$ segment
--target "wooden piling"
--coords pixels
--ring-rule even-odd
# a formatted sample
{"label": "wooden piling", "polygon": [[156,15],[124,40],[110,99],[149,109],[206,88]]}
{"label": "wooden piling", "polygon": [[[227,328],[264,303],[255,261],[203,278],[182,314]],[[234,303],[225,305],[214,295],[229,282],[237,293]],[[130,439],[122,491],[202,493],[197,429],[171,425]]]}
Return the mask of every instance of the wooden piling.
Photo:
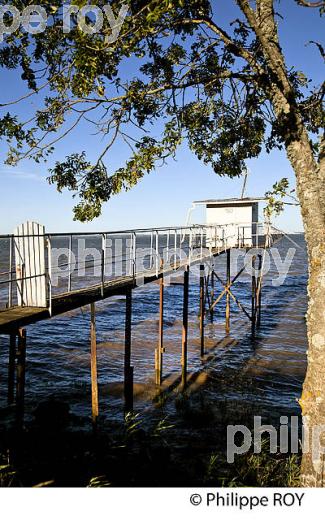
{"label": "wooden piling", "polygon": [[182,390],[185,390],[187,382],[187,353],[188,331],[188,304],[189,282],[189,266],[186,266],[184,274],[184,279],[183,302],[183,317],[182,340],[182,353],[181,364],[182,368],[181,385]]}
{"label": "wooden piling", "polygon": [[200,267],[200,354],[201,358],[204,357],[204,319],[205,315],[204,294],[205,285],[204,281],[205,269],[203,264],[201,264]]}
{"label": "wooden piling", "polygon": [[[215,279],[214,272],[214,265],[212,266],[211,279],[211,302],[215,301],[214,300],[214,277]],[[213,323],[214,313],[214,306],[213,308],[210,304],[210,317],[211,323]]]}
{"label": "wooden piling", "polygon": [[16,333],[11,333],[10,336],[9,352],[8,375],[8,406],[14,402],[15,386],[15,380],[16,358]]}
{"label": "wooden piling", "polygon": [[155,352],[155,383],[160,386],[162,382],[162,377],[163,355],[164,351],[163,342],[163,324],[164,302],[164,281],[163,276],[160,279],[160,290],[159,313],[159,325],[158,340],[158,344],[157,348]]}
{"label": "wooden piling", "polygon": [[259,327],[261,322],[261,311],[262,291],[262,271],[261,273],[262,267],[262,256],[260,253],[258,256],[259,263],[258,267],[259,271],[259,274],[257,282],[257,306],[258,308],[256,325]]}
{"label": "wooden piling", "polygon": [[92,421],[94,426],[96,426],[98,418],[99,413],[98,390],[97,360],[97,349],[96,326],[95,303],[91,303],[91,358],[91,383],[92,405]]}
{"label": "wooden piling", "polygon": [[126,294],[126,307],[125,330],[125,344],[124,367],[124,388],[125,410],[127,412],[133,410],[133,368],[131,365],[131,342],[132,320],[132,289],[128,288]]}
{"label": "wooden piling", "polygon": [[[230,331],[230,295],[229,291],[226,291],[226,317],[225,328],[227,335]],[[226,270],[227,280],[226,285],[228,289],[229,289],[231,285],[230,272],[231,251],[229,248],[227,251],[227,259]]]}
{"label": "wooden piling", "polygon": [[17,362],[16,398],[16,403],[17,419],[19,423],[23,423],[24,411],[25,385],[26,356],[26,330],[21,328],[18,331],[18,341],[17,352],[16,356]]}
{"label": "wooden piling", "polygon": [[252,277],[251,298],[251,319],[252,335],[256,334],[255,333],[256,323],[256,291],[257,289],[255,271],[255,262],[256,258],[254,255],[252,258]]}

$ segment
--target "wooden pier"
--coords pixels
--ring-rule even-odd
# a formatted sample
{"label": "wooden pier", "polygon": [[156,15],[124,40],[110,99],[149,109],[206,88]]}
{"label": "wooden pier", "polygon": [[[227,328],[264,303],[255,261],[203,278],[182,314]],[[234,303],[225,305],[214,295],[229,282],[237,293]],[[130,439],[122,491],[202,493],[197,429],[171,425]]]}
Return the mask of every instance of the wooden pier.
{"label": "wooden pier", "polygon": [[[111,232],[95,234],[46,235],[43,227],[31,222],[18,228],[18,233],[0,238],[10,247],[8,277],[4,283],[8,283],[8,298],[6,308],[0,311],[0,334],[9,336],[8,391],[8,405],[16,400],[17,420],[22,423],[24,411],[26,346],[27,340],[25,328],[37,322],[51,318],[81,307],[90,306],[90,361],[92,416],[93,424],[95,428],[100,411],[98,395],[96,321],[96,302],[118,295],[126,296],[124,371],[124,395],[126,412],[133,409],[132,325],[132,292],[137,286],[159,281],[159,327],[155,357],[155,381],[158,389],[163,382],[163,324],[165,291],[164,282],[168,276],[183,275],[183,329],[180,341],[181,363],[180,370],[182,391],[186,389],[187,383],[188,362],[187,358],[189,273],[193,265],[199,265],[200,341],[199,357],[204,360],[204,326],[207,315],[212,321],[215,306],[225,297],[225,333],[230,333],[230,301],[233,300],[252,325],[252,335],[260,321],[262,274],[262,253],[252,257],[253,266],[257,274],[252,275],[252,307],[248,311],[232,292],[232,286],[243,272],[243,267],[232,280],[230,269],[231,251],[236,248],[247,250],[255,247],[266,250],[279,236],[278,232],[263,235],[259,232],[247,234],[242,223],[235,228],[236,242],[228,240],[230,235],[218,226],[192,226],[188,228],[167,228]],[[93,240],[100,239],[101,249],[97,266],[95,257],[90,267],[100,273],[100,283],[91,284],[87,281],[86,286],[71,288],[76,264],[67,275],[61,268],[72,265],[72,242],[86,236]],[[119,275],[106,276],[106,267],[108,263],[107,245],[112,235],[117,241],[130,236],[130,247],[122,259],[125,272]],[[67,280],[67,288],[55,294],[53,284],[53,241],[69,238],[68,263],[58,265],[59,271]],[[214,268],[214,258],[226,254],[226,276],[224,282]],[[149,245],[146,262],[141,258],[140,269],[137,245],[141,240]],[[215,281],[222,283],[222,292],[217,296]],[[117,255],[109,259],[113,267],[117,262]],[[17,301],[12,301],[16,291]],[[256,222],[253,229],[259,229]]]}
{"label": "wooden pier", "polygon": [[[6,310],[0,311],[0,334],[9,334],[18,329],[46,319],[57,316],[78,308],[83,307],[110,297],[120,295],[126,295],[131,290],[137,286],[133,276],[123,276],[104,283],[98,284],[64,293],[52,297],[51,302],[51,308],[33,307],[26,306],[22,307],[16,306]],[[180,271],[188,266],[188,262],[178,262],[168,268],[160,268],[158,272],[150,272],[144,275],[143,280],[143,285],[154,282],[165,277],[175,274],[175,270]],[[212,251],[212,256],[218,256],[225,251]],[[192,266],[203,260],[201,259],[190,262]]]}

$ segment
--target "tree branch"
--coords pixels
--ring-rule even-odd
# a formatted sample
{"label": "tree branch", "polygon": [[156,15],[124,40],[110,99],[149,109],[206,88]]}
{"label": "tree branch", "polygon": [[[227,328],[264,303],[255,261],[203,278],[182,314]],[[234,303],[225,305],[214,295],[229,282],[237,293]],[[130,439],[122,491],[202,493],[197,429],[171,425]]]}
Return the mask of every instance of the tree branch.
{"label": "tree branch", "polygon": [[310,44],[312,44],[316,45],[323,59],[325,60],[325,50],[323,46],[318,42],[314,41],[309,41]]}
{"label": "tree branch", "polygon": [[297,4],[305,7],[318,8],[320,8],[325,7],[325,1],[310,2],[305,0],[296,0]]}
{"label": "tree branch", "polygon": [[265,74],[265,71],[261,65],[257,61],[254,55],[242,47],[238,46],[227,33],[227,32],[222,29],[214,22],[210,19],[206,18],[198,19],[187,18],[179,20],[178,24],[195,25],[205,25],[210,28],[213,32],[219,36],[226,46],[231,48],[233,54],[237,56],[242,58],[251,65],[251,66],[258,74],[263,75]]}

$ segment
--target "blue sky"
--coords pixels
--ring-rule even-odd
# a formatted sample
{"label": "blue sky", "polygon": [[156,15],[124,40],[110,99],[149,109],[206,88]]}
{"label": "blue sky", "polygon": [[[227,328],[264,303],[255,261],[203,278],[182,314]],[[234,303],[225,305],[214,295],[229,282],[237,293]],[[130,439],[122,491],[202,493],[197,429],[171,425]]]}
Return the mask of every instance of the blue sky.
{"label": "blue sky", "polygon": [[[185,145],[179,150],[176,161],[171,161],[145,178],[131,191],[116,196],[104,206],[102,217],[90,223],[84,224],[73,221],[72,207],[74,203],[69,193],[58,194],[54,186],[49,186],[46,179],[51,161],[62,159],[73,151],[80,152],[89,139],[86,129],[82,128],[61,145],[48,164],[37,165],[33,162],[23,162],[14,169],[4,166],[4,151],[3,144],[0,153],[0,234],[12,232],[15,226],[26,220],[34,220],[44,224],[49,232],[112,230],[117,229],[185,224],[187,210],[193,200],[239,196],[243,179],[232,180],[215,176],[211,168],[200,163]],[[305,44],[310,40],[323,41],[324,19],[321,19],[317,10],[298,7],[293,0],[282,0],[276,9],[285,17],[280,23],[281,43],[286,55],[288,65],[301,70],[318,84],[323,80],[322,60],[315,46]],[[258,159],[248,161],[250,172],[247,187],[247,195],[262,196],[279,178],[288,177],[294,187],[294,174],[284,152],[274,151],[270,154],[262,153]],[[18,74],[1,70],[0,75],[0,102],[8,101],[23,92]],[[289,207],[277,220],[278,226],[289,231],[302,230],[299,208]],[[233,2],[215,1],[216,12],[222,24],[235,18],[237,14],[233,8]],[[124,158],[125,148],[116,148],[109,160],[114,164]],[[92,138],[91,143],[94,155],[100,150],[100,141]],[[193,215],[193,220],[202,221],[203,215],[199,212]],[[33,104],[37,106],[37,100],[34,96]]]}

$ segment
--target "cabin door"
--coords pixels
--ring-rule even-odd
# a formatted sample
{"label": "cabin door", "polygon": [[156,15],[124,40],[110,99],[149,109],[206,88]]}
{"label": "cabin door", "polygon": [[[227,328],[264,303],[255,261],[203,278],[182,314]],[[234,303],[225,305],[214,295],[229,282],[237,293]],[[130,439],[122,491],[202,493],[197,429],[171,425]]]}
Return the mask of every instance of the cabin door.
{"label": "cabin door", "polygon": [[47,307],[45,256],[45,227],[35,222],[27,222],[18,226],[14,232],[14,246],[17,284],[17,298],[18,306],[39,307]]}

